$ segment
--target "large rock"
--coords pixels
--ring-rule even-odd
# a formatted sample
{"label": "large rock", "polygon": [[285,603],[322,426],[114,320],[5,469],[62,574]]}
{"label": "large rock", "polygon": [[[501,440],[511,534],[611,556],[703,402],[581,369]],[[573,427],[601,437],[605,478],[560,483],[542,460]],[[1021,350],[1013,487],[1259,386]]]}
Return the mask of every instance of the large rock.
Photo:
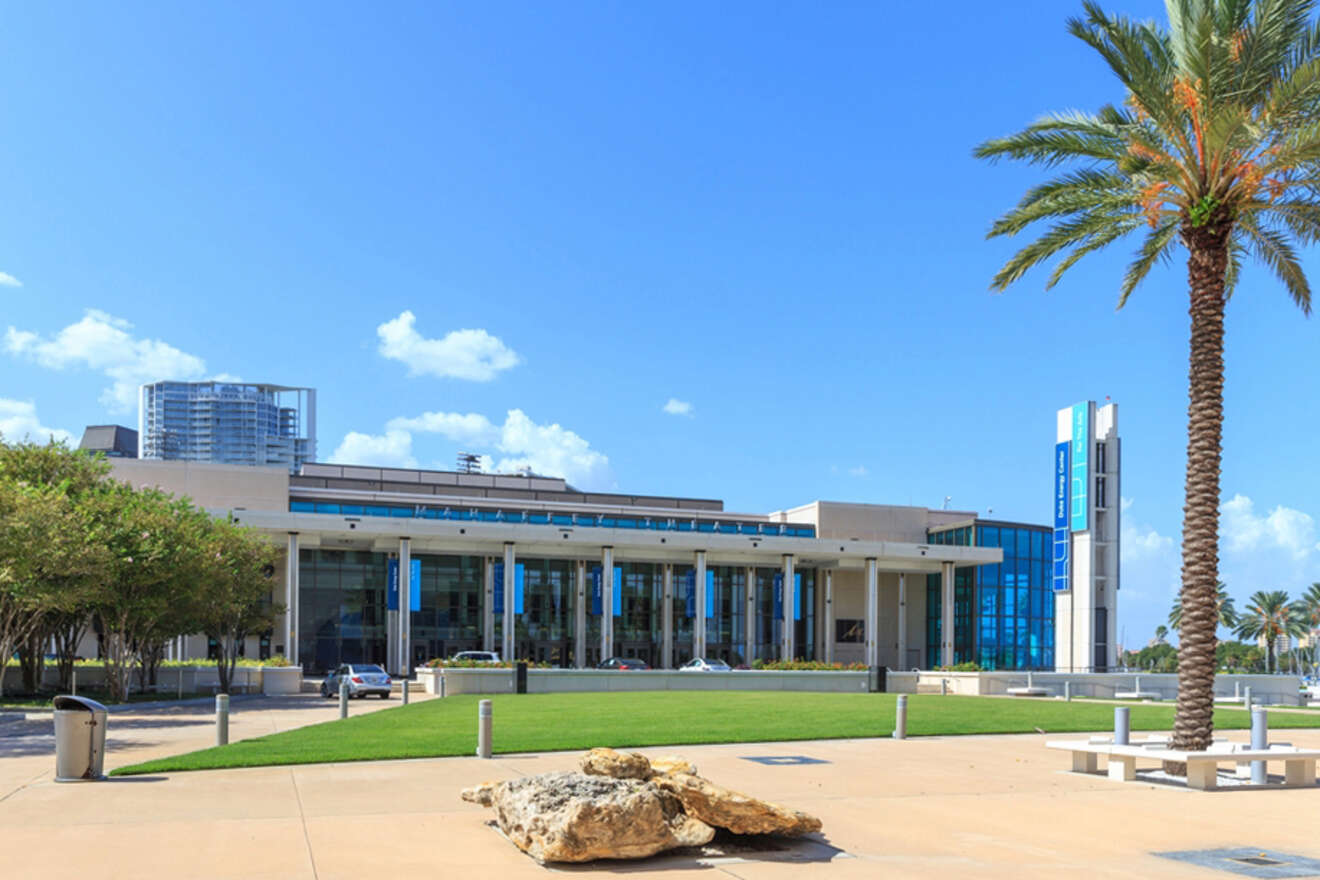
{"label": "large rock", "polygon": [[800,835],[821,830],[821,822],[818,818],[802,812],[751,797],[715,784],[701,777],[689,774],[679,773],[654,777],[651,784],[676,796],[681,802],[685,812],[707,824],[723,828],[737,834],[759,834]]}
{"label": "large rock", "polygon": [[623,779],[648,780],[651,775],[651,764],[645,756],[638,753],[624,754],[609,748],[593,748],[580,758],[579,766],[583,774]]}
{"label": "large rock", "polygon": [[681,773],[693,775],[699,775],[696,766],[686,759],[678,756],[664,756],[650,760],[651,777]]}
{"label": "large rock", "polygon": [[500,828],[514,844],[540,862],[582,862],[606,858],[643,858],[672,848],[703,845],[712,839],[715,829],[685,813],[678,797],[658,788],[655,783],[558,771],[499,783],[485,783],[462,792],[464,800],[494,807]]}

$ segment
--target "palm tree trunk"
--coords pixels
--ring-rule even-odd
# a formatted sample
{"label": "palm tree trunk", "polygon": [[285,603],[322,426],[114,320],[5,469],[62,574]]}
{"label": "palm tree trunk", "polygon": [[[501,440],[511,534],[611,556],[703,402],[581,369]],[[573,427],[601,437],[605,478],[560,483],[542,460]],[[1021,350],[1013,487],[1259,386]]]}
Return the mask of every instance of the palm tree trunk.
{"label": "palm tree trunk", "polygon": [[1181,630],[1178,671],[1179,685],[1172,744],[1174,749],[1204,751],[1211,745],[1213,732],[1213,694],[1217,621],[1218,533],[1223,408],[1225,279],[1229,222],[1217,217],[1215,223],[1200,227],[1185,226],[1182,233],[1189,252],[1188,263],[1191,325],[1187,463],[1182,547]]}

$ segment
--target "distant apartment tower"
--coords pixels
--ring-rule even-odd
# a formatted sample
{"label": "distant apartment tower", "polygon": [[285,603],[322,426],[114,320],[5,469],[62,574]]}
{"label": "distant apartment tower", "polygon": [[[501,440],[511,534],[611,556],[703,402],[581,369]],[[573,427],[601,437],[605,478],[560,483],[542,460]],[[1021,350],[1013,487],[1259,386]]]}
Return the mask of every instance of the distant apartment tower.
{"label": "distant apartment tower", "polygon": [[140,394],[139,433],[139,458],[181,460],[259,466],[281,466],[295,474],[303,463],[316,460],[316,393],[314,389],[278,385],[213,381],[199,382],[166,381],[143,385]]}

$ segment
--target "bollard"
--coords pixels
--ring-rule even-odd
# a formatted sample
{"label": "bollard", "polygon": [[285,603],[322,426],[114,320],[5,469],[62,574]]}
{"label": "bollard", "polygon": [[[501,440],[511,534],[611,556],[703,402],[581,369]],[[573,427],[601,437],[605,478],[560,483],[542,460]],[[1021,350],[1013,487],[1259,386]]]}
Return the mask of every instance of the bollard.
{"label": "bollard", "polygon": [[1134,691],[1137,695],[1138,698],[1140,698],[1141,688],[1140,676],[1134,676]]}
{"label": "bollard", "polygon": [[177,679],[177,699],[182,700],[183,688],[183,667],[176,667]]}
{"label": "bollard", "polygon": [[215,699],[216,723],[216,746],[227,745],[229,740],[229,694],[219,693]]}
{"label": "bollard", "polygon": [[444,698],[446,695],[446,682],[445,678],[442,673],[439,677],[439,697]]}
{"label": "bollard", "polygon": [[1125,706],[1121,706],[1114,709],[1114,728],[1113,743],[1116,745],[1129,745],[1130,717],[1130,708]]}
{"label": "bollard", "polygon": [[[1268,748],[1267,710],[1263,707],[1253,709],[1251,713],[1251,740],[1250,745],[1252,750],[1264,750]],[[1266,762],[1262,760],[1251,761],[1251,780],[1253,784],[1265,784],[1268,780]]]}
{"label": "bollard", "polygon": [[339,716],[341,720],[348,718],[348,702],[349,694],[348,683],[346,679],[341,679],[339,689]]}
{"label": "bollard", "polygon": [[76,664],[72,671],[71,678],[71,695],[77,696],[77,669]]}
{"label": "bollard", "polygon": [[1249,712],[1252,710],[1252,689],[1250,684],[1243,689],[1243,700],[1244,708]]}
{"label": "bollard", "polygon": [[1029,690],[1034,687],[1033,678],[1033,674],[1030,670],[1027,673],[1027,683],[1026,685]]}
{"label": "bollard", "polygon": [[409,701],[409,680],[405,678],[402,681],[402,701],[403,705],[408,705]]}
{"label": "bollard", "polygon": [[893,738],[897,740],[903,740],[906,736],[907,706],[907,694],[900,694],[897,696],[896,711],[896,717],[895,728],[893,732]]}
{"label": "bollard", "polygon": [[941,695],[945,697],[948,693],[948,679],[941,679]]}
{"label": "bollard", "polygon": [[491,759],[492,711],[492,702],[488,700],[481,700],[479,704],[477,750],[477,757]]}
{"label": "bollard", "polygon": [[1241,699],[1241,694],[1240,690],[1241,686],[1241,681],[1235,681],[1234,684],[1235,688],[1234,695],[1234,700],[1236,701]]}
{"label": "bollard", "polygon": [[1072,697],[1071,686],[1071,681],[1064,681],[1064,696],[1066,701],[1071,701]]}

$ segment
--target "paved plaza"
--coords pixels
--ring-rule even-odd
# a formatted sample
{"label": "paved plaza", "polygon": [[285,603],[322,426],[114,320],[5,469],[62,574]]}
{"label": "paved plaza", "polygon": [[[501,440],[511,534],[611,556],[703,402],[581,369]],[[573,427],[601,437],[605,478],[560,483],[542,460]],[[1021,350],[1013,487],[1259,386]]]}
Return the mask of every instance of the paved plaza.
{"label": "paved plaza", "polygon": [[[694,761],[704,775],[725,785],[815,813],[824,820],[823,846],[705,860],[683,857],[559,869],[567,872],[681,878],[1067,877],[1231,878],[1233,873],[1153,856],[1154,852],[1238,848],[1320,857],[1312,819],[1320,805],[1320,789],[1199,792],[1066,774],[1067,756],[1044,749],[1045,735],[819,741],[642,749],[649,755],[680,753]],[[488,826],[492,812],[460,801],[459,790],[476,782],[575,767],[576,753],[437,759],[212,771],[114,779],[99,784],[55,784],[49,722],[0,725],[0,818],[5,878],[296,878],[455,877],[492,878],[546,876],[549,872],[522,855]],[[107,768],[210,745],[214,735],[207,706],[190,706],[112,714]],[[336,703],[305,696],[235,701],[231,737],[235,740],[336,717]],[[1320,731],[1288,731],[1278,739],[1320,747]],[[352,712],[380,711],[396,702],[353,702]]]}

